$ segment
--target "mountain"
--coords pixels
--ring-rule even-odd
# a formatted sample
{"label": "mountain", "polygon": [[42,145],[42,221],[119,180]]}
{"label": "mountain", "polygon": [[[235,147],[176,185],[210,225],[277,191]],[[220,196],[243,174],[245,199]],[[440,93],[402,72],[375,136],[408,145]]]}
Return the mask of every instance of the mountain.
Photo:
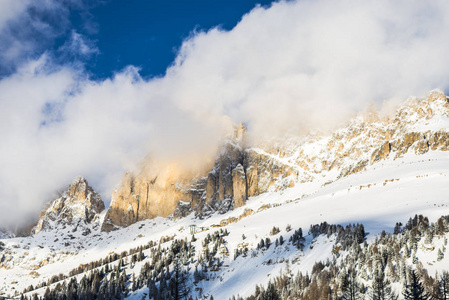
{"label": "mountain", "polygon": [[247,199],[246,184],[240,184],[241,189],[239,192],[237,179],[239,175],[233,172],[235,168],[244,163],[243,141],[246,128],[240,123],[225,142],[212,168],[209,173],[203,170],[198,172],[182,169],[175,163],[157,168],[152,160],[146,161],[137,172],[130,172],[125,175],[121,183],[112,196],[112,202],[107,213],[102,227],[102,231],[109,231],[118,227],[128,226],[140,220],[151,219],[159,216],[166,217],[175,213],[175,217],[182,217],[193,211],[201,215],[216,211],[226,212],[234,206],[234,180],[236,184],[236,193],[241,193],[237,197],[243,202]]}
{"label": "mountain", "polygon": [[120,185],[113,194],[111,203],[102,226],[102,231],[107,231],[128,226],[138,221],[154,218],[158,216],[165,217],[172,215],[176,217],[184,217],[192,212],[202,218],[215,212],[224,213],[237,207],[243,206],[249,197],[258,195],[272,189],[280,189],[293,185],[298,176],[295,166],[290,163],[285,163],[272,155],[259,149],[247,147],[245,141],[246,129],[242,123],[235,127],[231,135],[225,140],[213,166],[209,172],[195,173],[183,172],[177,168],[176,164],[171,164],[161,169],[153,168],[151,161],[143,164],[138,172],[130,172],[125,175]]}
{"label": "mountain", "polygon": [[330,136],[290,139],[282,143],[248,147],[245,142],[246,128],[241,124],[235,127],[233,134],[225,141],[212,169],[207,175],[199,173],[189,174],[183,173],[173,164],[159,170],[152,168],[151,161],[143,164],[137,173],[127,173],[112,198],[112,203],[108,210],[102,230],[107,231],[123,226],[128,226],[138,221],[154,218],[158,216],[166,217],[173,214],[177,217],[183,217],[193,211],[201,217],[217,211],[223,213],[245,204],[248,198],[270,191],[281,190],[299,183],[311,182],[321,175],[332,171],[338,176],[332,180],[364,170],[367,166],[391,156],[399,157],[411,150],[421,154],[431,150],[447,150],[448,142],[447,122],[449,105],[446,96],[441,92],[433,90],[426,99],[411,98],[392,118],[380,119],[375,111],[355,119],[345,128],[338,130]]}
{"label": "mountain", "polygon": [[82,177],[77,177],[68,187],[61,197],[54,200],[49,203],[47,208],[42,211],[37,224],[34,230],[34,235],[42,231],[53,231],[64,230],[68,232],[73,232],[80,231],[84,235],[90,234],[92,230],[96,230],[100,225],[100,214],[105,208],[104,203],[101,199],[101,196],[94,191],[89,185],[86,179]]}
{"label": "mountain", "polygon": [[[234,134],[225,141],[216,159],[206,171],[192,174],[184,173],[175,166],[160,166],[149,160],[139,171],[127,173],[116,191],[103,223],[101,209],[97,209],[91,214],[75,208],[79,202],[86,203],[98,198],[84,180],[78,180],[40,216],[40,229],[33,237],[3,238],[0,245],[0,293],[19,296],[26,289],[25,296],[48,294],[47,299],[69,294],[85,299],[99,295],[112,299],[116,297],[166,299],[178,291],[199,299],[228,299],[233,296],[254,299],[276,295],[283,299],[315,299],[344,297],[348,280],[356,282],[362,297],[368,298],[380,277],[387,279],[392,290],[403,299],[402,290],[409,284],[414,270],[427,293],[437,293],[437,286],[449,268],[447,245],[449,234],[448,178],[449,174],[449,108],[448,99],[442,92],[432,91],[425,99],[410,98],[391,117],[383,118],[373,111],[360,115],[346,126],[329,135],[298,137],[256,145],[248,145],[242,126],[237,126]],[[85,227],[92,231],[83,236]]]}

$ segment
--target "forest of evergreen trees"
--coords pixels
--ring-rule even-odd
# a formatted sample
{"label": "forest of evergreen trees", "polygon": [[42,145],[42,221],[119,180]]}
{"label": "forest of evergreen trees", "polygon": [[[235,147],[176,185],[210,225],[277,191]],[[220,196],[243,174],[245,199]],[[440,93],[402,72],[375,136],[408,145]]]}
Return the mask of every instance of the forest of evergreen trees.
{"label": "forest of evergreen trees", "polygon": [[[365,239],[365,230],[362,224],[354,224],[345,226],[323,223],[310,226],[308,234],[314,239],[322,235],[335,238],[332,260],[316,262],[310,274],[299,272],[292,274],[289,261],[283,273],[273,279],[265,286],[256,286],[253,294],[245,299],[342,299],[346,300],[365,299],[397,299],[399,295],[406,299],[449,299],[449,273],[429,274],[417,256],[418,244],[432,244],[434,239],[444,239],[443,248],[434,249],[437,261],[443,259],[447,240],[444,233],[449,232],[449,216],[440,217],[436,223],[430,223],[428,219],[420,215],[412,218],[405,225],[397,223],[391,235],[384,231],[369,245]],[[202,250],[195,249],[193,244],[196,240],[194,234],[190,241],[186,239],[162,238],[158,243],[154,242],[81,266],[73,270],[67,275],[60,274],[35,287],[31,286],[24,290],[21,299],[122,299],[134,291],[144,288],[147,290],[145,299],[193,299],[193,294],[200,299],[213,299],[213,295],[203,295],[197,284],[203,280],[214,279],[215,273],[224,267],[222,259],[228,232],[221,229],[205,237],[201,242]],[[243,248],[235,249],[234,259],[245,255],[250,251],[252,256],[264,255],[271,247],[287,246],[302,252],[306,241],[301,228],[294,230],[287,226],[287,239],[280,236],[273,242],[267,237],[261,240],[254,249]],[[34,289],[46,287],[44,297],[23,295],[32,295]],[[136,262],[144,262],[138,274],[130,273]],[[274,226],[269,235],[278,236],[280,229]],[[167,241],[172,241],[168,247],[161,247]],[[76,275],[83,273],[85,273],[78,281]],[[237,295],[231,299],[243,299]],[[143,253],[147,249],[148,257]]]}
{"label": "forest of evergreen trees", "polygon": [[[299,272],[293,275],[289,268],[281,275],[270,281],[266,287],[256,286],[254,293],[246,300],[291,299],[335,299],[354,300],[358,299],[391,300],[398,299],[400,293],[405,300],[449,299],[449,273],[445,271],[441,274],[429,275],[426,270],[416,256],[419,242],[423,239],[424,243],[431,244],[434,238],[444,238],[444,245],[448,244],[444,234],[449,231],[449,216],[441,217],[436,223],[429,224],[429,220],[421,215],[415,215],[403,228],[401,223],[397,223],[393,234],[388,234],[384,231],[370,246],[363,239],[365,233],[362,225],[350,226],[343,227],[338,225],[329,225],[325,222],[318,225],[311,226],[309,233],[315,237],[321,234],[336,235],[341,248],[336,247],[337,254],[332,261],[316,262],[310,274]],[[436,260],[441,260],[445,249],[438,249]],[[346,251],[345,258],[338,260],[340,251]],[[400,292],[395,292],[393,286],[399,287]],[[234,295],[231,299],[243,299]]]}

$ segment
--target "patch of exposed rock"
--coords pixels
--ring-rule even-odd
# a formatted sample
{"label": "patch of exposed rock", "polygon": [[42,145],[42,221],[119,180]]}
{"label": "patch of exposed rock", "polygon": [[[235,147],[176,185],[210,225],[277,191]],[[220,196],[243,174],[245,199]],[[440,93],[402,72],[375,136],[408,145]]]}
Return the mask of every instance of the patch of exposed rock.
{"label": "patch of exposed rock", "polygon": [[110,231],[117,227],[128,226],[140,220],[149,219],[159,216],[165,217],[172,215],[176,218],[184,217],[193,212],[201,219],[215,212],[224,213],[236,207],[243,206],[249,196],[255,196],[266,191],[281,178],[287,177],[294,173],[293,169],[273,159],[266,153],[260,153],[245,147],[245,136],[246,128],[241,124],[236,126],[231,137],[225,141],[211,169],[203,173],[186,173],[179,169],[173,164],[160,168],[154,167],[150,164],[145,164],[140,172],[136,174],[130,172],[125,175],[120,185],[113,194],[111,205],[107,213],[102,227],[102,231]]}
{"label": "patch of exposed rock", "polygon": [[[102,231],[109,231],[119,226],[128,226],[140,220],[149,219],[159,216],[166,217],[173,214],[175,218],[183,217],[193,212],[202,215],[217,211],[224,212],[233,208],[234,198],[233,169],[244,161],[244,151],[242,147],[245,128],[241,125],[235,129],[232,137],[224,145],[213,166],[211,171],[187,172],[174,163],[161,167],[150,161],[145,163],[139,172],[128,172],[124,177],[120,185],[113,194],[111,205],[108,210],[102,227]],[[246,190],[240,193],[246,194]]]}
{"label": "patch of exposed rock", "polygon": [[156,168],[151,171],[151,163],[144,166],[143,170],[135,176],[131,171],[125,174],[119,187],[113,192],[111,204],[106,214],[104,222],[102,226],[102,231],[109,231],[115,228],[115,226],[128,226],[134,223],[142,220],[154,218],[158,216],[167,217],[173,213],[178,202],[183,201],[190,202],[190,198],[189,187],[194,177],[188,173],[184,173],[182,169],[178,168],[176,164],[172,164],[162,168]]}
{"label": "patch of exposed rock", "polygon": [[97,230],[99,227],[100,219],[99,215],[105,208],[104,204],[100,196],[88,184],[86,178],[78,177],[68,187],[61,197],[50,202],[46,208],[42,212],[34,231],[35,234],[41,231],[48,231],[56,229],[65,229],[73,232],[80,231],[83,235],[87,235],[93,230]]}

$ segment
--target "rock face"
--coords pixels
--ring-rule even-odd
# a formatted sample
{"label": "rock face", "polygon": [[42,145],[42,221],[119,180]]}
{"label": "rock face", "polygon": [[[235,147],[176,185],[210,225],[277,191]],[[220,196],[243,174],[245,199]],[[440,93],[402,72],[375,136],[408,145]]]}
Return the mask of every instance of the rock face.
{"label": "rock face", "polygon": [[178,202],[183,201],[190,202],[190,196],[188,190],[193,177],[188,174],[183,173],[175,164],[169,165],[162,169],[148,170],[151,164],[148,164],[137,176],[130,172],[125,174],[121,184],[114,192],[112,196],[112,201],[105,217],[105,220],[102,226],[102,231],[110,231],[116,226],[128,226],[138,221],[153,218],[157,216],[167,217],[173,213]]}
{"label": "rock face", "polygon": [[277,191],[303,183],[321,180],[325,176],[327,181],[333,181],[353,173],[362,171],[368,166],[382,160],[399,157],[410,151],[420,154],[436,150],[445,151],[449,150],[449,105],[447,97],[441,91],[433,91],[424,99],[409,98],[393,117],[381,119],[375,112],[354,119],[345,127],[328,136],[313,136],[292,138],[256,147],[247,147],[245,142],[246,128],[241,124],[235,127],[232,136],[225,141],[213,167],[206,173],[186,174],[176,171],[176,166],[172,166],[151,170],[150,165],[144,166],[141,172],[136,175],[129,173],[124,176],[122,183],[115,193],[101,230],[109,231],[116,226],[128,226],[137,221],[158,216],[166,217],[172,214],[176,219],[194,213],[201,218],[215,212],[223,213],[231,209],[245,205],[248,198],[270,191]]}
{"label": "rock face", "polygon": [[154,218],[158,216],[166,217],[172,215],[176,218],[184,217],[191,213],[201,218],[205,217],[215,212],[224,213],[234,208],[243,206],[249,197],[258,195],[271,189],[278,190],[292,185],[297,178],[297,172],[291,167],[272,157],[272,155],[259,149],[245,148],[246,128],[241,124],[234,128],[233,132],[225,141],[213,165],[208,172],[200,173],[186,173],[176,167],[176,163],[160,168],[150,163],[144,164],[141,170],[135,174],[127,173],[113,195],[111,203],[102,226],[102,231],[109,231],[122,226],[128,226],[141,220]]}
{"label": "rock face", "polygon": [[[226,142],[216,160],[215,165],[211,172],[207,176],[205,191],[205,195],[202,196],[198,204],[192,206],[193,209],[202,216],[217,211],[224,213],[234,207],[235,193],[240,193],[246,195],[246,182],[244,170],[242,166],[244,164],[245,154],[242,144],[243,140],[235,137],[234,139]],[[236,170],[238,168],[240,177],[238,180],[245,183],[238,187],[244,190],[240,191],[233,190],[237,186],[233,179],[237,179]]]}
{"label": "rock face", "polygon": [[[300,182],[311,182],[330,172],[337,174],[336,178],[328,178],[334,180],[363,170],[368,166],[384,159],[400,157],[411,150],[417,154],[423,154],[430,150],[448,151],[449,117],[449,103],[447,97],[441,91],[432,91],[425,99],[410,98],[396,112],[392,117],[381,119],[375,113],[368,116],[360,116],[352,120],[347,127],[338,130],[328,136],[311,136],[300,139],[286,141],[282,144],[264,148],[264,150],[254,148],[259,153],[267,152],[274,158],[283,162],[283,165],[290,166],[294,171],[292,178],[297,177]],[[284,179],[284,187],[289,185]],[[276,184],[278,187],[281,182],[278,180]],[[293,185],[299,183],[292,180]],[[285,174],[286,170],[280,172]]]}
{"label": "rock face", "polygon": [[152,162],[146,163],[136,175],[130,172],[125,175],[120,185],[113,194],[111,205],[107,212],[102,228],[103,231],[109,231],[114,229],[118,226],[128,226],[140,220],[149,219],[159,216],[166,217],[173,214],[177,218],[185,216],[193,212],[203,216],[215,211],[225,212],[234,207],[234,177],[233,170],[239,165],[241,179],[239,200],[240,206],[246,199],[246,181],[243,167],[245,156],[245,152],[242,146],[244,141],[245,127],[241,125],[234,129],[232,136],[226,141],[210,172],[196,173],[186,172],[173,163],[159,168]]}
{"label": "rock face", "polygon": [[67,229],[73,232],[79,231],[84,235],[88,235],[91,231],[99,228],[100,222],[99,215],[105,208],[104,204],[100,196],[88,184],[87,180],[81,177],[77,177],[63,194],[60,198],[56,199],[49,203],[48,207],[44,209],[40,216],[34,232],[36,234],[41,231],[46,231],[58,229]]}
{"label": "rock face", "polygon": [[248,197],[247,192],[247,183],[246,176],[244,168],[241,164],[239,164],[233,169],[232,174],[233,190],[234,206],[235,207],[240,207],[244,205]]}

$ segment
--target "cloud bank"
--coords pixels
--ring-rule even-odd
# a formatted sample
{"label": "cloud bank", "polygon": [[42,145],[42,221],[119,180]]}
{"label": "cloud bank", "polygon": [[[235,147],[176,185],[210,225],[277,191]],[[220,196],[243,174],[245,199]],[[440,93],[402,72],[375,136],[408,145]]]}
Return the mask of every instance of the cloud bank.
{"label": "cloud bank", "polygon": [[[91,8],[101,4],[101,0],[0,0],[0,77],[6,76],[16,71],[19,66],[28,60],[36,59],[54,45],[57,38],[61,38],[69,32],[72,26],[70,18],[72,13],[77,12],[83,20],[82,26],[85,31],[91,31],[90,21],[83,14]],[[83,44],[92,43],[82,36],[73,31],[70,36],[69,45],[63,45],[60,50],[65,52],[62,58],[69,58],[73,53],[73,49],[78,48],[78,55],[84,55],[96,52],[95,46],[91,48],[89,53],[83,52]],[[88,50],[85,46],[84,50]]]}
{"label": "cloud bank", "polygon": [[[176,60],[163,78],[141,79],[137,68],[132,66],[118,71],[114,77],[103,81],[91,80],[81,68],[59,63],[44,53],[37,59],[21,62],[17,71],[0,80],[0,220],[7,223],[36,212],[55,190],[67,184],[77,175],[83,175],[101,192],[106,201],[123,174],[148,154],[163,159],[197,156],[213,153],[223,127],[223,116],[228,116],[235,122],[245,122],[253,134],[259,136],[276,136],[291,130],[329,129],[344,122],[349,116],[370,104],[392,99],[404,99],[411,95],[421,96],[433,88],[447,89],[449,76],[449,17],[449,2],[436,0],[426,1],[358,1],[305,0],[276,2],[270,7],[257,7],[250,12],[230,31],[214,28],[206,32],[193,32],[191,37],[183,42]],[[64,47],[81,55],[99,52],[75,32]],[[13,14],[0,15],[0,31],[4,33],[3,24],[10,22]],[[10,10],[19,11],[24,8],[10,6]]]}

